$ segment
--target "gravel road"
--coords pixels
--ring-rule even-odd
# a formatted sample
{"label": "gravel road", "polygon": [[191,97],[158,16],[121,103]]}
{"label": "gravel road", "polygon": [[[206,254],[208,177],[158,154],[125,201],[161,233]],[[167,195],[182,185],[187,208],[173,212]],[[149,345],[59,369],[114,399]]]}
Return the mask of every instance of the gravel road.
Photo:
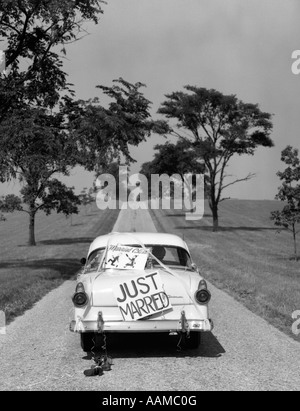
{"label": "gravel road", "polygon": [[[75,281],[68,281],[59,288],[51,292],[33,308],[8,326],[6,335],[0,335],[0,390],[54,390],[127,391],[154,391],[251,390],[300,390],[300,344],[285,335],[245,308],[225,293],[211,286],[212,295],[211,316],[216,324],[213,333],[204,334],[202,346],[197,350],[177,351],[177,338],[173,337],[132,336],[128,335],[108,338],[108,352],[113,358],[112,371],[105,373],[102,377],[86,378],[82,372],[93,364],[91,359],[85,356],[80,347],[78,335],[69,332],[69,323],[72,317],[72,307],[71,298],[75,285]],[[156,231],[147,211],[125,211],[121,212],[113,231]]]}

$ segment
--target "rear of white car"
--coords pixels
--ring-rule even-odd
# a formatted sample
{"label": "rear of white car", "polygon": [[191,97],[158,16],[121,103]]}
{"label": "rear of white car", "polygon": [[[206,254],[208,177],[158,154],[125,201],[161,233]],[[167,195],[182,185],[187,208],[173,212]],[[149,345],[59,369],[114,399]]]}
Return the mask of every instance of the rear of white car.
{"label": "rear of white car", "polygon": [[[130,233],[98,238],[90,248],[85,270],[79,275],[76,289],[73,299],[75,310],[75,317],[70,330],[81,333],[83,350],[91,348],[91,340],[95,334],[108,333],[148,333],[163,332],[172,334],[176,333],[188,336],[188,344],[191,348],[195,348],[199,345],[201,332],[208,332],[212,330],[212,322],[209,318],[208,304],[211,297],[205,281],[199,274],[190,259],[190,255],[186,243],[178,237],[164,234]],[[145,249],[149,254],[152,264],[147,263],[144,269],[123,269],[113,268],[105,269],[105,255],[107,251],[107,244],[112,241],[118,244],[132,246]],[[158,260],[150,252],[157,246],[165,248],[165,256],[163,261]],[[178,254],[182,261],[172,258]],[[93,265],[96,260],[96,266]]]}

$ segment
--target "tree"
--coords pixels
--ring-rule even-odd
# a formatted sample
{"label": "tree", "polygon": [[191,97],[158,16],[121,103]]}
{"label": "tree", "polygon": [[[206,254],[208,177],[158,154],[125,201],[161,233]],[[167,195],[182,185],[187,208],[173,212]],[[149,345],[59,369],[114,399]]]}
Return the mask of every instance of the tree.
{"label": "tree", "polygon": [[74,214],[78,214],[78,209],[77,207],[80,203],[79,199],[73,192],[73,188],[69,188],[56,179],[52,179],[40,184],[39,190],[39,194],[37,192],[32,192],[32,188],[27,185],[21,190],[22,199],[19,197],[10,195],[6,197],[0,207],[3,211],[8,212],[20,211],[29,215],[29,237],[28,246],[36,246],[35,235],[35,218],[38,211],[43,211],[49,216],[54,209],[58,213],[62,213],[68,216]]}
{"label": "tree", "polygon": [[55,175],[68,175],[71,169],[78,161],[78,152],[76,142],[74,142],[65,128],[65,116],[61,113],[48,113],[45,109],[25,107],[21,110],[12,111],[10,118],[0,124],[0,139],[2,146],[0,154],[0,174],[2,182],[18,178],[23,186],[21,193],[24,206],[20,207],[21,201],[17,205],[20,210],[28,213],[30,222],[29,227],[29,245],[35,245],[35,214],[40,210],[49,215],[52,210],[68,215],[78,212],[77,206],[80,202],[71,189],[67,187],[55,178]]}
{"label": "tree", "polygon": [[0,221],[6,221],[6,219],[2,212],[7,213],[12,213],[15,211],[19,211],[22,209],[21,205],[21,201],[18,196],[12,195],[8,195],[6,196],[1,198],[0,201]]}
{"label": "tree", "polygon": [[199,157],[205,161],[208,184],[209,205],[212,211],[214,231],[218,231],[219,223],[219,215],[218,210],[220,202],[225,200],[223,193],[225,189],[239,182],[246,181],[253,177],[253,174],[230,181],[226,180],[227,176],[226,170],[233,156],[246,154],[253,155],[258,146],[270,147],[274,145],[270,137],[270,133],[272,129],[271,115],[261,111],[257,104],[246,104],[239,100],[233,95],[224,95],[218,91],[186,85],[187,92],[174,92],[166,96],[167,100],[163,102],[158,112],[170,119],[176,119],[178,123],[174,126],[166,122],[160,134],[176,136],[185,141],[192,142],[193,148]]}
{"label": "tree", "polygon": [[276,199],[287,203],[281,211],[275,211],[271,213],[271,218],[274,222],[276,226],[282,227],[292,232],[294,245],[294,258],[298,261],[297,244],[297,235],[300,231],[299,227],[300,221],[300,166],[299,151],[291,146],[287,146],[282,152],[281,159],[288,167],[282,172],[278,172],[277,174],[281,181],[283,182],[276,197]]}
{"label": "tree", "polygon": [[22,106],[25,100],[41,105],[54,107],[60,97],[60,92],[68,88],[66,75],[62,69],[62,59],[57,53],[57,47],[62,47],[62,56],[66,53],[65,45],[78,40],[85,32],[83,26],[84,21],[88,20],[98,23],[99,15],[103,13],[102,5],[105,1],[99,0],[28,0],[24,1],[16,0],[0,0],[0,36],[7,46],[6,53],[6,65],[10,74],[1,77],[0,86],[0,120],[9,113],[11,107]]}
{"label": "tree", "polygon": [[193,148],[191,143],[185,140],[180,140],[177,144],[173,144],[169,142],[163,145],[157,145],[153,148],[158,151],[155,155],[153,161],[145,164],[150,168],[152,174],[161,174],[165,173],[170,176],[175,174],[179,174],[184,181],[184,175],[190,173],[203,173],[203,164],[199,162],[199,158],[197,154]]}
{"label": "tree", "polygon": [[[7,66],[14,64],[21,57],[35,60],[37,54],[42,54],[43,56],[51,51],[55,46],[68,43],[76,40],[78,34],[83,33],[82,24],[85,20],[91,20],[97,23],[99,19],[98,15],[103,12],[100,5],[107,2],[100,0],[65,0],[64,2],[57,0],[29,0],[25,1],[15,0],[0,0],[0,36],[8,39],[8,47]],[[34,60],[34,65],[38,62]]]}
{"label": "tree", "polygon": [[[67,76],[63,69],[62,60],[66,52],[66,44],[78,40],[85,33],[82,22],[89,20],[98,23],[99,15],[104,12],[101,7],[104,2],[100,0],[25,0],[0,0],[0,34],[5,46],[7,74],[0,74],[0,181],[5,182],[18,177],[23,185],[22,192],[23,202],[27,208],[21,210],[28,212],[30,217],[30,244],[35,246],[34,229],[35,216],[38,210],[43,210],[48,214],[53,210],[67,214],[77,212],[78,199],[71,190],[54,178],[55,173],[68,175],[69,171],[79,160],[76,150],[76,143],[66,126],[67,104],[58,105],[63,93],[73,96],[71,85],[67,83]],[[62,48],[60,53],[58,47]]]}
{"label": "tree", "polygon": [[[182,139],[176,144],[169,142],[163,145],[157,145],[153,148],[157,150],[152,161],[143,164],[140,173],[146,176],[149,182],[151,181],[151,175],[156,174],[160,175],[167,174],[168,176],[179,175],[183,183],[186,184],[185,175],[190,173],[197,174],[203,174],[204,170],[204,166],[202,161],[199,161],[199,156],[193,148],[193,146],[191,142]],[[149,194],[151,194],[151,186],[149,183]]]}
{"label": "tree", "polygon": [[78,195],[81,205],[83,205],[85,209],[85,213],[87,214],[87,206],[94,202],[95,200],[94,194],[94,190],[93,188],[89,189],[86,186],[81,192],[79,196]]}
{"label": "tree", "polygon": [[81,158],[85,161],[81,164],[89,171],[94,171],[99,174],[103,169],[107,169],[114,161],[120,163],[122,156],[127,164],[135,161],[130,154],[130,146],[137,146],[150,135],[156,123],[151,119],[150,110],[151,102],[145,98],[140,89],[146,85],[139,83],[132,84],[119,77],[118,81],[114,79],[112,87],[102,86],[97,86],[107,96],[112,100],[107,107],[100,105],[100,99],[96,98],[86,101],[78,101],[74,102],[71,98],[66,100],[68,107],[70,123],[70,132],[75,135],[82,154]]}

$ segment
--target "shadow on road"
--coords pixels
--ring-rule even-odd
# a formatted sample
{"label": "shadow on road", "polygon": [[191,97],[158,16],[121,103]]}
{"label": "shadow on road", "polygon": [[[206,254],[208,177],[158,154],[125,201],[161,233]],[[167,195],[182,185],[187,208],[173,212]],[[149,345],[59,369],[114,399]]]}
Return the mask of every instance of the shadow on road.
{"label": "shadow on road", "polygon": [[[166,213],[166,217],[184,217],[184,218],[186,217],[186,213],[189,213],[194,211],[192,210],[188,210],[184,212],[174,213]],[[212,214],[209,214],[207,213],[203,215],[203,218],[211,218],[213,217]]]}
{"label": "shadow on road", "polygon": [[[198,349],[179,349],[177,346],[179,342],[179,336],[170,336],[166,334],[107,334],[107,345],[108,355],[114,358],[132,358],[175,357],[182,357],[217,358],[221,357],[226,352],[215,336],[211,333],[203,333],[201,345]],[[90,361],[92,357],[90,354],[83,358]]]}
{"label": "shadow on road", "polygon": [[[229,226],[227,227],[219,227],[218,230],[220,232],[224,232],[245,231],[250,231],[248,232],[254,231],[252,232],[259,231],[278,231],[278,228],[268,227],[249,227],[241,226],[233,227]],[[195,225],[191,226],[192,225],[188,226],[176,226],[175,229],[180,230],[194,230],[205,231],[209,231],[211,232],[213,228],[212,226],[199,226]]]}
{"label": "shadow on road", "polygon": [[85,244],[89,244],[95,239],[92,237],[84,237],[82,238],[63,238],[59,239],[47,240],[39,241],[38,244],[45,245],[68,245],[84,243]]}
{"label": "shadow on road", "polygon": [[[45,278],[52,279],[57,278],[61,278],[67,280],[73,278],[78,271],[80,270],[81,266],[80,262],[74,259],[46,259],[44,260],[14,260],[4,261],[0,262],[0,269],[10,269],[14,268],[21,269],[28,268],[36,270],[42,270],[49,269],[53,274],[50,273],[47,277],[45,274]],[[52,272],[56,272],[56,274]]]}

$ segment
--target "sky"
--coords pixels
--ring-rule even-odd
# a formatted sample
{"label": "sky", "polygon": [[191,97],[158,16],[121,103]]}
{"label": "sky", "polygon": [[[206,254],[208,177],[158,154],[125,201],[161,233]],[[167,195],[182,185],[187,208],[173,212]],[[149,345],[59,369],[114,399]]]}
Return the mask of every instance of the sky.
{"label": "sky", "polygon": [[[271,136],[276,148],[259,148],[254,156],[244,156],[233,159],[227,173],[240,179],[250,173],[256,173],[256,179],[232,186],[225,193],[226,197],[246,199],[274,199],[280,182],[276,174],[284,166],[280,160],[280,153],[288,144],[300,149],[298,130],[300,118],[300,76],[292,73],[292,52],[300,49],[300,0],[108,0],[98,25],[86,24],[89,35],[80,41],[68,46],[64,67],[74,85],[78,98],[86,99],[97,96],[106,103],[96,85],[110,86],[113,80],[121,77],[133,83],[141,82],[147,85],[143,93],[152,103],[151,112],[155,118],[160,118],[156,113],[166,94],[182,90],[185,84],[215,89],[225,94],[233,94],[246,103],[258,103],[262,111],[272,113],[274,128]],[[131,151],[137,162],[131,171],[138,172],[142,163],[153,160],[153,146],[164,142],[164,138],[154,135],[146,142]],[[66,180],[67,184],[75,186],[78,193],[83,187],[92,187],[95,176],[78,168],[72,171],[72,176]],[[0,187],[0,194],[13,192],[18,189],[17,183]]]}

